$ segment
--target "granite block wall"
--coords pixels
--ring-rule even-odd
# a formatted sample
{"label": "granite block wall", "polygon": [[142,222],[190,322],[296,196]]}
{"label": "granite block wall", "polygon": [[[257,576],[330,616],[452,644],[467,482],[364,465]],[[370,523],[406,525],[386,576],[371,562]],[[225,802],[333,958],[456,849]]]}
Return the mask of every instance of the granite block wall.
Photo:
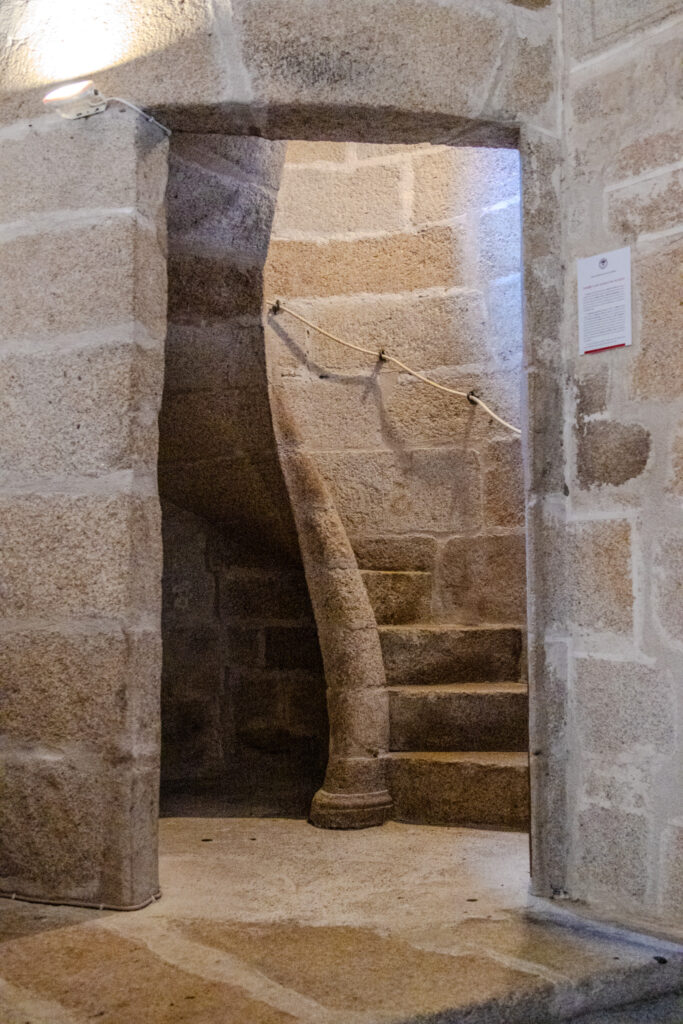
{"label": "granite block wall", "polygon": [[118,906],[144,905],[157,891],[156,821],[158,800],[161,529],[156,481],[158,412],[162,385],[166,303],[164,190],[168,148],[162,132],[119,108],[93,121],[71,123],[47,116],[3,129],[0,144],[1,401],[0,520],[2,575],[0,586],[0,678],[2,721],[0,744],[0,892],[27,897]]}
{"label": "granite block wall", "polygon": [[[34,363],[13,397],[12,423],[56,422],[34,445],[8,425],[9,504],[8,635],[26,614],[31,639],[5,645],[18,653],[11,681],[40,653],[33,625],[62,605],[68,621],[127,621],[139,585],[126,589],[124,565],[146,566],[157,542],[138,546],[139,506],[129,495],[110,506],[99,482],[95,496],[70,486],[56,505],[43,484],[65,471],[97,474],[113,460],[117,473],[129,473],[125,423],[154,421],[144,402],[115,418],[102,436],[90,424],[107,415],[105,402],[74,397],[74,431],[88,430],[93,445],[82,444],[60,426],[56,403],[39,411],[28,393],[41,376],[41,345],[60,360],[62,340],[83,329],[109,341],[116,325],[150,317],[156,247],[142,217],[129,224],[130,200],[117,198],[118,183],[136,178],[119,145],[93,175],[69,172],[58,136],[38,113],[46,86],[93,74],[105,93],[129,96],[164,117],[176,132],[236,134],[336,142],[520,145],[524,231],[525,425],[533,804],[533,879],[537,892],[584,900],[590,912],[670,926],[681,909],[681,750],[679,589],[681,436],[679,319],[680,5],[676,0],[518,0],[452,1],[402,0],[387,8],[381,0],[245,0],[180,4],[124,2],[111,19],[93,4],[74,38],[69,4],[10,1],[1,8],[3,145],[17,142],[36,187],[28,187],[19,156],[2,164],[10,229],[3,228],[3,336],[10,340],[13,367],[27,355]],[[107,777],[99,742],[87,770],[57,772],[53,755],[34,761],[35,748],[6,737],[4,871],[17,891],[30,863],[32,891],[86,899],[115,891],[121,901],[152,877],[142,862],[103,857],[96,806],[75,813],[71,792],[100,786]],[[573,259],[625,244],[634,247],[635,338],[629,351],[578,358]],[[185,259],[171,319],[197,299],[211,316],[258,315],[252,265],[247,258],[206,281],[207,262]],[[383,562],[389,549],[372,520],[372,493],[385,493],[386,475],[402,484],[400,501],[388,511],[411,533],[420,497],[401,476],[402,465],[365,454],[363,484],[339,493],[352,529]],[[257,493],[258,461],[253,454],[233,459],[236,487],[219,486],[213,471],[173,490],[172,504],[205,520],[214,504]],[[434,266],[466,286],[456,231],[436,221],[424,234]],[[397,275],[423,289],[414,244],[395,237],[392,247],[374,237],[363,241],[369,259],[390,251]],[[350,302],[360,283],[331,239],[330,259],[313,268],[327,302],[332,271]],[[125,792],[144,826],[135,850],[153,860],[153,805],[133,783]],[[7,721],[20,723],[33,691],[23,683]],[[96,636],[79,631],[78,657],[98,658]],[[46,384],[48,394],[81,373],[74,361]],[[279,550],[293,532],[276,516],[267,520]],[[77,582],[81,569],[96,566],[102,586]],[[415,563],[429,564],[431,546],[411,542]],[[135,369],[141,395],[154,397],[156,384]],[[451,507],[441,499],[432,511],[436,522],[450,522]],[[458,528],[472,526],[472,511],[455,503]],[[30,851],[21,823],[35,800]],[[364,429],[375,445],[378,422],[365,410]],[[371,295],[382,294],[387,281],[373,269]],[[49,701],[35,721],[50,736]],[[79,216],[44,217],[44,203]],[[350,458],[341,426],[342,441],[329,461]],[[97,119],[86,130],[102,133],[100,153],[110,138]],[[422,457],[416,450],[409,480],[419,479]],[[116,355],[109,350],[101,357],[116,378]],[[457,468],[465,482],[477,468],[468,461]],[[89,362],[85,379],[97,394],[97,375]],[[98,302],[89,302],[82,281],[91,281]],[[306,239],[289,239],[304,255],[311,250]],[[65,524],[64,543],[53,543],[57,523]],[[502,447],[494,455],[501,474],[507,465]],[[489,501],[502,493],[494,473]],[[208,359],[214,344],[197,333]],[[75,822],[64,842],[63,819]],[[147,652],[159,641],[153,624]],[[76,670],[68,693],[80,690]]]}
{"label": "granite block wall", "polygon": [[[565,310],[561,338],[565,379],[564,423],[565,489],[544,500],[547,543],[560,557],[546,556],[545,628],[554,676],[566,685],[567,771],[565,783],[568,850],[561,886],[575,899],[606,906],[615,916],[676,921],[680,883],[683,812],[681,621],[681,548],[683,536],[677,451],[683,389],[680,310],[682,250],[681,185],[683,146],[680,117],[683,82],[680,53],[683,31],[680,4],[661,2],[630,5],[584,1],[565,5],[563,101],[565,185],[562,193]],[[575,258],[631,245],[633,286],[633,347],[583,356],[578,355]]]}
{"label": "granite block wall", "polygon": [[[520,204],[519,160],[517,150],[418,145],[292,142],[288,143],[265,270],[265,293],[329,332],[377,352],[382,348],[444,385],[467,391],[473,388],[505,418],[520,423],[522,358]],[[464,400],[435,390],[389,364],[336,345],[283,312],[268,319],[274,380],[329,484],[381,619],[392,622],[391,602],[405,614],[407,603],[423,621],[522,624],[525,617],[525,545],[521,440]],[[392,586],[416,590],[411,596],[389,592]],[[417,571],[392,579],[380,571]]]}

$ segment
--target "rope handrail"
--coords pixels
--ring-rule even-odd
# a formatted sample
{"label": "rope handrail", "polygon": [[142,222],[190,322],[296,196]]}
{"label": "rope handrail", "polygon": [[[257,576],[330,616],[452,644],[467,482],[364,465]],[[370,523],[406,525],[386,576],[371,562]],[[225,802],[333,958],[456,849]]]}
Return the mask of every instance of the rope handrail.
{"label": "rope handrail", "polygon": [[376,358],[384,362],[392,363],[426,384],[446,393],[467,399],[471,404],[481,406],[490,417],[517,435],[521,435],[521,430],[499,416],[480,398],[472,390],[465,392],[451,388],[437,382],[417,371],[382,349],[378,352],[346,341],[334,335],[308,320],[284,305],[278,299],[274,302],[269,300],[267,304],[270,308],[271,314],[276,315],[281,311],[286,313],[326,338],[348,348]]}

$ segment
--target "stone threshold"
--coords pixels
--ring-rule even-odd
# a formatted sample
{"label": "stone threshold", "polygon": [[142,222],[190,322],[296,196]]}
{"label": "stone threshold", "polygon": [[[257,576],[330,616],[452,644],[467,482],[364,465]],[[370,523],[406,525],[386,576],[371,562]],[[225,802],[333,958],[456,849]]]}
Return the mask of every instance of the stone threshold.
{"label": "stone threshold", "polygon": [[674,993],[683,991],[683,946],[582,920],[575,913],[528,895],[528,838],[525,834],[405,825],[394,822],[360,832],[329,832],[293,819],[183,817],[160,821],[162,900],[132,914],[0,901],[0,1020],[5,1024],[82,1024],[95,1018],[103,1024],[166,1024],[170,1020],[191,1024],[430,1024],[680,1024]]}

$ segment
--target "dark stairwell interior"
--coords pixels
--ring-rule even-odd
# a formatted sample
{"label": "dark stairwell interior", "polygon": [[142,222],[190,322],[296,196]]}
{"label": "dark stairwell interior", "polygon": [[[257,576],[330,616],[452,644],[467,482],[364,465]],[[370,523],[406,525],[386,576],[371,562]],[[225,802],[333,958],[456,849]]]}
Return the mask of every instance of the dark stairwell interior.
{"label": "dark stairwell interior", "polygon": [[326,762],[327,728],[322,665],[290,507],[277,457],[268,402],[261,317],[262,277],[283,154],[281,145],[250,138],[180,135],[172,138],[168,191],[169,261],[169,324],[160,436],[159,478],[163,518],[162,814],[306,815]]}

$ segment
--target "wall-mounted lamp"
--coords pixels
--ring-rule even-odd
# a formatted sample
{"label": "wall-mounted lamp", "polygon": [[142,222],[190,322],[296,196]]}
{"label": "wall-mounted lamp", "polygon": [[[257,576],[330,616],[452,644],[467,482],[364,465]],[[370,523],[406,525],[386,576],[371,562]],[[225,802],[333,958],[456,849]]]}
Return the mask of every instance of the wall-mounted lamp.
{"label": "wall-mounted lamp", "polygon": [[42,102],[47,108],[56,112],[61,116],[68,119],[75,119],[87,117],[104,111],[110,102],[118,102],[128,107],[143,116],[147,121],[156,125],[167,135],[171,134],[170,130],[140,108],[128,101],[118,97],[104,97],[95,86],[93,80],[84,80],[60,87],[46,94]]}
{"label": "wall-mounted lamp", "polygon": [[43,99],[43,103],[48,109],[56,111],[61,116],[68,119],[75,119],[89,116],[104,111],[108,101],[102,95],[91,80],[85,80],[66,85],[51,91]]}

